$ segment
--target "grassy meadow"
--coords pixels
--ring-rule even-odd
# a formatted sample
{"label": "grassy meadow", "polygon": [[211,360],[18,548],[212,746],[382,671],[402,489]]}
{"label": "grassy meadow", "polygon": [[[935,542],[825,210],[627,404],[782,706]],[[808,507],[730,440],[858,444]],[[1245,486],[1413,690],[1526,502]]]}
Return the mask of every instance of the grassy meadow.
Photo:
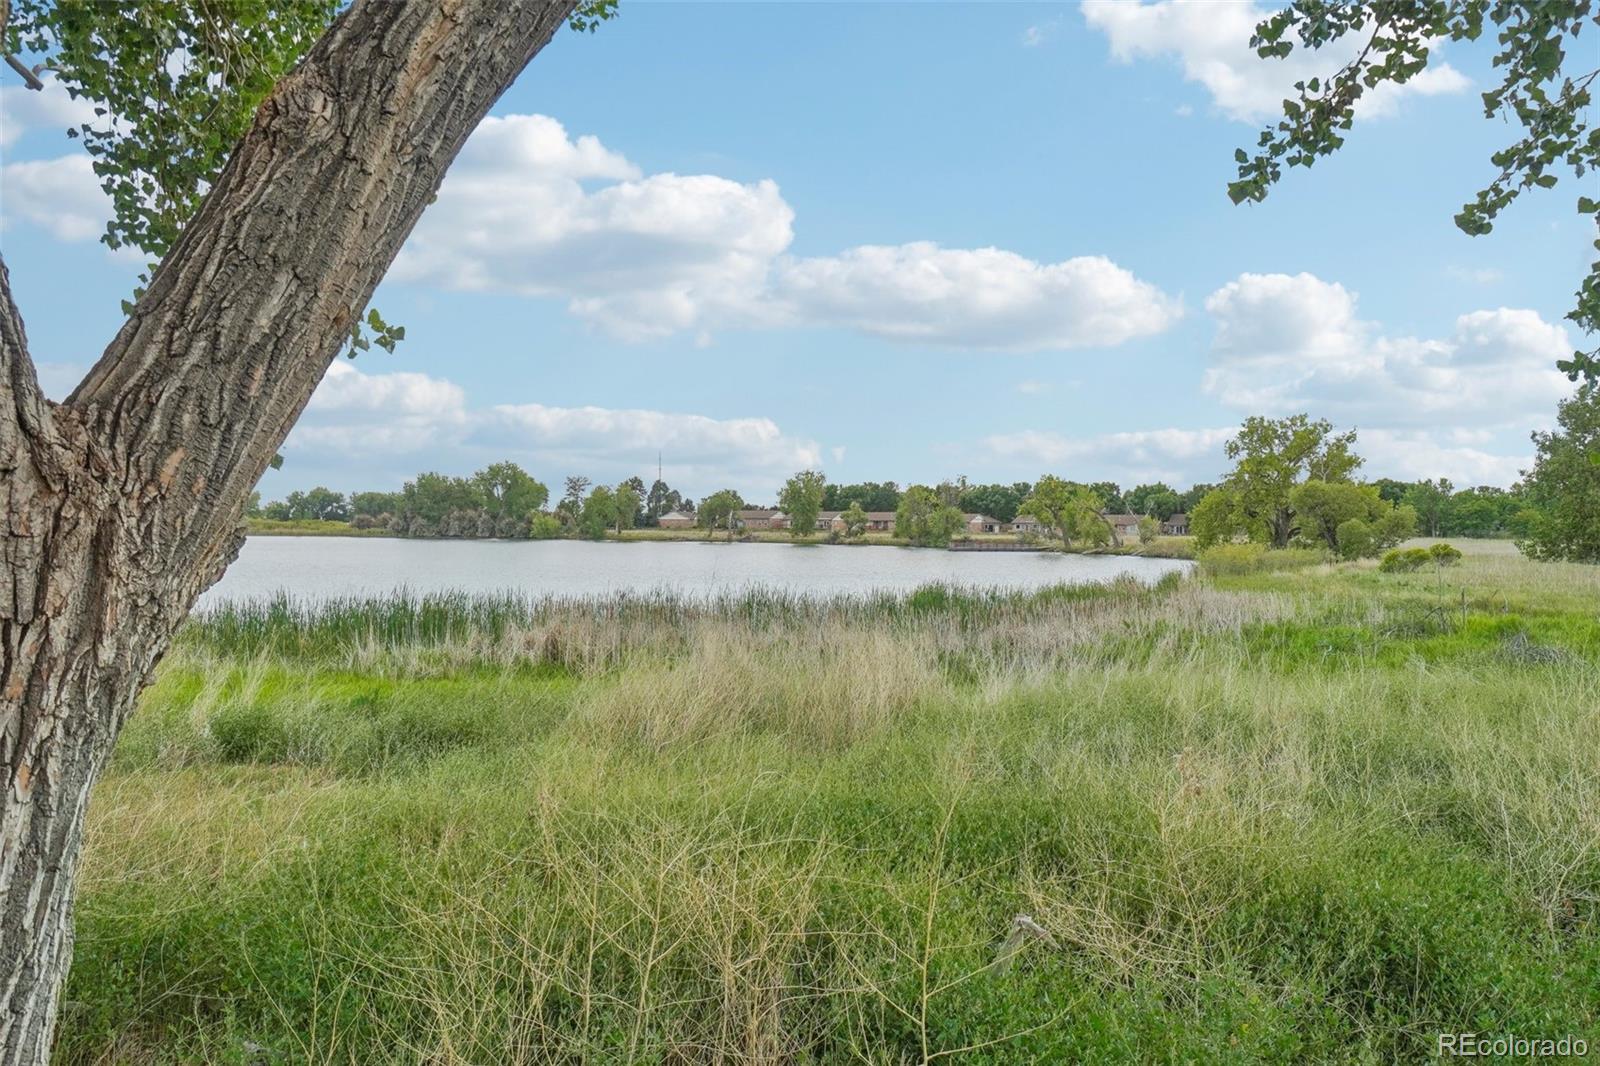
{"label": "grassy meadow", "polygon": [[450,598],[304,607],[284,602],[212,613],[187,626],[129,725],[93,804],[58,1062],[75,1063],[1393,1062],[1429,1057],[1439,1030],[1600,1039],[1600,568],[1534,563],[1491,550],[1446,570],[1380,575],[1372,563],[1271,568],[1236,559],[1184,580],[996,595],[929,588],[907,596],[813,602],[767,593],[700,604],[652,597],[565,603]]}

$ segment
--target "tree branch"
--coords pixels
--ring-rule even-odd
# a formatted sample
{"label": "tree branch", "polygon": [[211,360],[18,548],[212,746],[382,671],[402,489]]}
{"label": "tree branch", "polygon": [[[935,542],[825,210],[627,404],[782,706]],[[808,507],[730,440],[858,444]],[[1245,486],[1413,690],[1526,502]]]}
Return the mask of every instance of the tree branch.
{"label": "tree branch", "polygon": [[113,342],[67,402],[120,465],[122,493],[142,500],[145,532],[156,565],[198,565],[217,577],[249,493],[284,439],[465,140],[497,98],[568,17],[572,0],[357,0],[263,103],[251,128]]}
{"label": "tree branch", "polygon": [[15,469],[16,459],[14,452],[24,446],[26,437],[42,435],[49,419],[48,403],[39,388],[35,368],[29,355],[23,322],[10,290],[8,269],[0,256],[0,473],[8,474]]}
{"label": "tree branch", "polygon": [[35,91],[43,91],[44,84],[37,74],[14,56],[10,54],[5,54],[4,59],[7,64],[23,78],[28,88]]}

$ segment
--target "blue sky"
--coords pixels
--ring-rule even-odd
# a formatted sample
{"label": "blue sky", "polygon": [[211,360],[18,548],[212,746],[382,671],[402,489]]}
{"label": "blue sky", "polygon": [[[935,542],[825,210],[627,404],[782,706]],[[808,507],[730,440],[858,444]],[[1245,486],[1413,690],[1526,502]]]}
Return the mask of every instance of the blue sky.
{"label": "blue sky", "polygon": [[[1221,444],[1244,415],[1307,411],[1359,429],[1368,474],[1508,484],[1529,459],[1528,431],[1548,425],[1567,384],[1552,367],[1579,339],[1562,319],[1590,255],[1573,179],[1513,206],[1490,237],[1465,238],[1450,218],[1492,172],[1488,159],[1513,128],[1483,119],[1477,94],[1492,83],[1490,44],[1444,47],[1441,66],[1416,85],[1371,101],[1339,156],[1292,174],[1262,206],[1232,207],[1224,194],[1235,147],[1249,144],[1295,78],[1337,66],[1332,54],[1279,65],[1255,59],[1242,44],[1260,10],[1248,4],[981,5],[631,4],[592,37],[563,33],[531,65],[468,144],[374,302],[408,333],[398,352],[338,362],[262,486],[269,498],[300,487],[393,488],[422,468],[461,473],[508,456],[554,486],[568,473],[609,481],[653,473],[659,449],[669,482],[697,496],[727,486],[764,501],[791,471],[817,465],[834,481],[1028,480],[1048,471],[1083,480],[1213,480],[1225,467]],[[95,243],[106,212],[84,158],[60,132],[77,111],[57,88],[36,95],[7,82],[0,92],[0,238],[44,381],[63,396],[114,334],[138,264]]]}

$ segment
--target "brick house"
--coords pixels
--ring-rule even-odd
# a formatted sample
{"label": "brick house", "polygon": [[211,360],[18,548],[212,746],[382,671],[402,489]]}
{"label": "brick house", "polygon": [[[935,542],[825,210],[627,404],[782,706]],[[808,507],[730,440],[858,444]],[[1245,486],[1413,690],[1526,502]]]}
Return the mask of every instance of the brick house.
{"label": "brick house", "polygon": [[696,524],[695,515],[675,510],[659,516],[658,523],[660,528],[675,529],[693,528]]}
{"label": "brick house", "polygon": [[1129,513],[1119,514],[1106,514],[1102,513],[1102,517],[1106,519],[1120,541],[1138,538],[1141,516]]}
{"label": "brick house", "polygon": [[966,521],[965,528],[968,534],[1002,533],[1007,531],[1007,524],[991,516],[980,514],[969,514],[963,515]]}
{"label": "brick house", "polygon": [[1024,534],[1037,534],[1041,532],[1041,525],[1035,517],[1028,515],[1018,514],[1011,524],[1011,528],[1014,532]]}
{"label": "brick house", "polygon": [[735,511],[735,527],[743,529],[786,529],[788,525],[788,516],[777,509],[754,508]]}

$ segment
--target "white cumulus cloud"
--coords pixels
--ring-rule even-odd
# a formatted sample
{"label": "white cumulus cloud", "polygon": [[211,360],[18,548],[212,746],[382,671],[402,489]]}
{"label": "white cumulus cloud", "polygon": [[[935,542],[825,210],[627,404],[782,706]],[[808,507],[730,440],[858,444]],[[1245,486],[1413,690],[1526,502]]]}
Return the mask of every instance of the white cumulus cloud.
{"label": "white cumulus cloud", "polygon": [[1528,309],[1483,309],[1459,316],[1449,336],[1437,338],[1393,337],[1357,315],[1357,294],[1309,274],[1246,274],[1217,290],[1205,302],[1217,325],[1211,365],[1204,378],[1204,389],[1229,406],[1258,414],[1308,410],[1344,423],[1376,427],[1493,427],[1544,424],[1571,386],[1554,365],[1572,350],[1565,331]]}
{"label": "white cumulus cloud", "polygon": [[1179,485],[1214,480],[1228,468],[1222,444],[1237,431],[1234,427],[1192,429],[1169,428],[1074,436],[1054,431],[1028,430],[985,437],[980,444],[990,457],[1010,463],[1033,463],[1040,472],[1048,470],[1076,480],[1095,481],[1109,478],[1127,486],[1160,480]]}
{"label": "white cumulus cloud", "polygon": [[33,90],[20,83],[0,85],[0,148],[8,148],[30,129],[52,129],[58,132],[94,121],[93,106],[87,99],[72,98],[52,74],[46,73],[42,76],[43,90]]}
{"label": "white cumulus cloud", "polygon": [[[1213,0],[1160,0],[1154,3],[1126,0],[1085,0],[1082,10],[1087,24],[1107,35],[1112,55],[1118,61],[1170,57],[1177,60],[1186,80],[1200,84],[1208,91],[1216,107],[1230,119],[1255,123],[1280,114],[1282,100],[1295,94],[1294,83],[1335,73],[1356,54],[1365,35],[1353,32],[1336,45],[1315,52],[1298,46],[1284,59],[1260,59],[1248,43],[1256,26],[1272,11],[1253,2],[1217,2]],[[1463,92],[1472,83],[1455,67],[1435,61],[1428,69],[1402,85],[1387,84],[1367,93],[1357,107],[1366,118],[1393,114],[1403,96]]]}
{"label": "white cumulus cloud", "polygon": [[538,404],[498,405],[487,411],[475,439],[484,444],[503,444],[532,450],[550,461],[586,469],[586,463],[623,464],[636,473],[645,466],[653,466],[658,454],[668,457],[678,478],[707,484],[719,478],[742,483],[780,478],[798,469],[820,466],[822,449],[816,442],[787,435],[771,418],[757,417],[718,419],[699,414],[595,407],[561,407]]}
{"label": "white cumulus cloud", "polygon": [[660,454],[669,483],[696,493],[731,486],[761,499],[772,495],[783,478],[797,469],[820,466],[823,449],[817,442],[785,433],[772,419],[763,417],[715,418],[701,414],[588,406],[562,407],[535,403],[472,406],[459,384],[418,372],[369,372],[347,361],[337,361],[331,367],[284,446],[294,469],[314,479],[348,477],[351,469],[367,470],[365,485],[396,483],[424,467],[462,474],[501,459],[513,459],[551,485],[567,474],[584,474],[604,483],[653,473]]}
{"label": "white cumulus cloud", "polygon": [[407,454],[433,450],[458,438],[467,425],[467,404],[464,390],[450,381],[415,372],[367,373],[346,360],[333,363],[312,397],[285,446],[288,451],[317,451],[356,456]]}
{"label": "white cumulus cloud", "polygon": [[945,249],[926,241],[893,247],[862,246],[838,256],[787,260],[777,267],[776,290],[791,316],[802,322],[851,328],[875,336],[947,347],[1024,351],[1117,345],[1131,339],[1163,331],[1182,314],[1177,302],[1105,257],[1087,256],[1045,265],[997,248],[970,250]]}
{"label": "white cumulus cloud", "polygon": [[53,159],[13,162],[0,166],[0,211],[7,227],[19,217],[42,227],[62,241],[90,241],[100,237],[112,213],[111,204],[101,188],[86,154],[78,153]]}
{"label": "white cumulus cloud", "polygon": [[703,336],[717,329],[792,326],[845,327],[885,338],[934,346],[999,350],[1031,350],[1112,345],[1164,329],[1182,313],[1176,301],[1103,256],[1083,256],[1046,264],[1000,249],[948,249],[931,242],[850,248],[835,256],[792,258],[794,212],[772,180],[740,182],[713,175],[648,174],[591,136],[571,137],[558,121],[540,114],[488,118],[475,132],[393,267],[391,278],[470,290],[495,290],[564,299],[573,313],[621,339],[636,340],[687,332]]}

